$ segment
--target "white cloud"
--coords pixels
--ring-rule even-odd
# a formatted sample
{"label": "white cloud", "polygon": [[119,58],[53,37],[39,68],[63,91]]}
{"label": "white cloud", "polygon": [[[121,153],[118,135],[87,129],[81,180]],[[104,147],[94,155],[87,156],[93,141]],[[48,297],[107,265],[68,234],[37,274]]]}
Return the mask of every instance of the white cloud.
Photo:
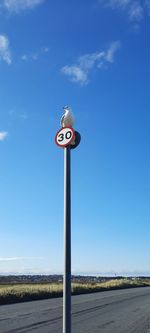
{"label": "white cloud", "polygon": [[23,61],[27,61],[28,60],[28,56],[25,54],[21,56],[21,60]]}
{"label": "white cloud", "polygon": [[148,12],[149,15],[150,13],[150,0],[145,0],[145,6]]}
{"label": "white cloud", "polygon": [[104,67],[110,63],[114,63],[114,56],[117,51],[121,46],[121,45],[120,41],[115,41],[110,44],[109,48],[105,51],[97,52],[89,54],[86,54],[78,58],[76,63],[69,66],[70,65],[64,65],[66,66],[62,67],[61,72],[69,77],[71,81],[78,83],[82,85],[86,85],[89,81],[88,77],[93,68],[100,69]]}
{"label": "white cloud", "polygon": [[132,0],[106,0],[108,1],[104,0],[100,0],[100,4],[102,1],[103,3],[106,7],[110,7],[114,8],[116,7],[120,7],[124,8],[125,7],[132,2],[134,1]]}
{"label": "white cloud", "polygon": [[84,55],[79,58],[79,62],[81,67],[86,70],[86,69],[88,70],[92,68],[96,62],[98,62],[105,57],[105,53],[103,50],[102,52],[98,52],[90,54],[88,54]]}
{"label": "white cloud", "polygon": [[2,261],[13,261],[22,259],[23,258],[13,257],[1,257],[0,259],[0,263]]}
{"label": "white cloud", "polygon": [[4,141],[8,135],[8,132],[3,132],[5,131],[2,132],[1,130],[0,135],[0,141]]}
{"label": "white cloud", "polygon": [[144,14],[144,10],[138,1],[136,1],[130,6],[129,11],[129,16],[130,20],[135,21],[141,21],[143,18]]}
{"label": "white cloud", "polygon": [[30,61],[34,61],[38,60],[39,54],[37,53],[30,53],[32,54],[27,54],[29,55],[25,54],[21,56],[21,60],[25,62]]}
{"label": "white cloud", "polygon": [[139,22],[143,19],[145,14],[148,13],[149,15],[150,11],[150,0],[142,0],[144,1],[136,0],[99,0],[99,3],[103,5],[103,6],[107,8],[109,7],[113,9],[119,9],[123,10],[127,13],[128,17],[131,21],[138,22]]}
{"label": "white cloud", "polygon": [[42,4],[45,0],[4,0],[3,3],[4,9],[5,7],[8,11],[12,12],[16,12],[17,13],[21,11],[21,10],[32,9],[38,5]]}
{"label": "white cloud", "polygon": [[69,66],[67,65],[63,67],[61,71],[65,74],[70,77],[73,82],[77,82],[82,84],[86,84],[88,80],[87,79],[88,74],[87,71],[86,71],[79,66],[81,65],[73,65]]}
{"label": "white cloud", "polygon": [[44,53],[48,53],[50,49],[49,47],[44,47],[40,50]]}
{"label": "white cloud", "polygon": [[0,35],[0,60],[6,61],[5,62],[9,65],[10,65],[12,61],[12,59],[9,47],[9,42],[8,38],[4,35]]}
{"label": "white cloud", "polygon": [[121,45],[120,41],[115,41],[111,43],[109,48],[106,54],[105,58],[108,62],[113,63],[114,61],[114,56],[116,52],[121,46]]}
{"label": "white cloud", "polygon": [[45,56],[49,51],[50,50],[49,47],[43,47],[37,51],[31,52],[29,52],[26,54],[21,55],[21,60],[25,62],[30,61],[37,61],[38,59],[44,55]]}
{"label": "white cloud", "polygon": [[23,260],[27,260],[32,259],[30,260],[39,259],[43,259],[43,257],[0,257],[0,262],[3,261],[3,262],[8,261],[14,261]]}

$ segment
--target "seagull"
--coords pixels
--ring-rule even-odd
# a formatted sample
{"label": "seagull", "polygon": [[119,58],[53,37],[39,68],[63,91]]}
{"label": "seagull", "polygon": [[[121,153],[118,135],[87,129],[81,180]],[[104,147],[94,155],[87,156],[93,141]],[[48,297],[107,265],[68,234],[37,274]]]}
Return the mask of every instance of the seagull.
{"label": "seagull", "polygon": [[71,108],[69,106],[65,106],[63,107],[64,113],[64,114],[61,119],[61,125],[62,127],[66,127],[68,126],[72,127],[74,123],[74,118]]}

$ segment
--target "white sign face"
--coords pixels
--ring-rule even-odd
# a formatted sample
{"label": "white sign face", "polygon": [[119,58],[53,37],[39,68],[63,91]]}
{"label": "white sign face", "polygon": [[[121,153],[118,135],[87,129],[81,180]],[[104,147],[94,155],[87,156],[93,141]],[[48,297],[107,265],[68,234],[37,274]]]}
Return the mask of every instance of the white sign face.
{"label": "white sign face", "polygon": [[61,147],[65,147],[68,146],[75,137],[75,133],[73,128],[71,127],[65,127],[58,131],[58,132],[55,137],[55,141],[57,145]]}

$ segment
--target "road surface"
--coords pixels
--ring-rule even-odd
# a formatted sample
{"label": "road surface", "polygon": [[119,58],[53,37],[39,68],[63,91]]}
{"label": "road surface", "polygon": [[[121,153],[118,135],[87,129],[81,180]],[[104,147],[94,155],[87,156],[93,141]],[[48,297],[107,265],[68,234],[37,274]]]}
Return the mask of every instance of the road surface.
{"label": "road surface", "polygon": [[[140,288],[110,291],[72,297],[72,333],[150,333],[150,287],[146,287],[144,288]],[[0,333],[51,333],[62,333],[62,298],[56,298],[58,299],[53,299],[30,302],[10,305],[0,306]]]}

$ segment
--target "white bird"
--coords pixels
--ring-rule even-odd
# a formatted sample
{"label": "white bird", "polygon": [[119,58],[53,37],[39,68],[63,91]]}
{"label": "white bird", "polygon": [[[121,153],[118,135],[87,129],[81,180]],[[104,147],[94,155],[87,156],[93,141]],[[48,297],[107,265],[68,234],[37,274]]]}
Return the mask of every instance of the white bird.
{"label": "white bird", "polygon": [[64,114],[61,119],[61,125],[62,127],[66,127],[68,126],[72,127],[74,123],[74,118],[71,108],[69,106],[65,106],[64,108],[63,106]]}

